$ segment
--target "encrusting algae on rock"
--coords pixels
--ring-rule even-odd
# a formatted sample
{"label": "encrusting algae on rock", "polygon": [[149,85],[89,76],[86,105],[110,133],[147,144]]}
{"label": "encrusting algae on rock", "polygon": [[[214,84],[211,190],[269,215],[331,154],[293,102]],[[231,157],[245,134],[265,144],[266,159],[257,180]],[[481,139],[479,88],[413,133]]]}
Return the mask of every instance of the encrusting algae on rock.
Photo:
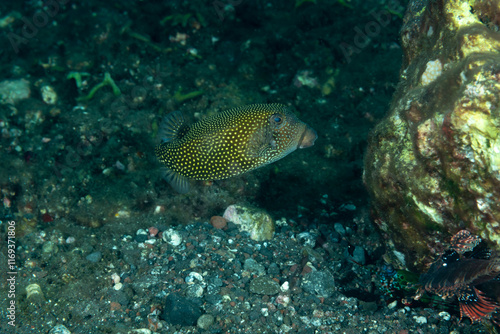
{"label": "encrusting algae on rock", "polygon": [[317,137],[316,131],[293,115],[289,108],[280,104],[255,104],[227,110],[201,120],[189,126],[185,122],[184,118],[180,112],[176,111],[166,116],[160,129],[161,144],[157,146],[155,151],[158,158],[165,166],[165,178],[172,186],[176,190],[181,193],[189,192],[189,179],[200,180],[219,180],[236,176],[276,161],[286,156],[298,148],[306,148],[312,146]]}
{"label": "encrusting algae on rock", "polygon": [[500,250],[500,134],[500,2],[491,0],[414,0],[409,2],[401,33],[404,56],[400,81],[387,117],[377,126],[371,136],[365,161],[364,180],[370,193],[375,221],[394,243],[394,250],[403,253],[408,266],[421,269],[443,248],[443,236],[451,236],[459,229],[466,229],[479,236],[494,247]]}

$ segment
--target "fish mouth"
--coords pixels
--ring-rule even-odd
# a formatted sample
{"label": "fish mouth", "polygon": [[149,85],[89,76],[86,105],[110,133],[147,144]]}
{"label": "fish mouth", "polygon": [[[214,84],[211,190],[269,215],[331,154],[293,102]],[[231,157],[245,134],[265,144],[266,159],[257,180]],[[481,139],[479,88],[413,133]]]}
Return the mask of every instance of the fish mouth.
{"label": "fish mouth", "polygon": [[315,130],[310,127],[311,126],[306,125],[306,127],[301,136],[298,143],[297,147],[300,148],[306,148],[314,145],[314,143],[317,138],[317,134]]}

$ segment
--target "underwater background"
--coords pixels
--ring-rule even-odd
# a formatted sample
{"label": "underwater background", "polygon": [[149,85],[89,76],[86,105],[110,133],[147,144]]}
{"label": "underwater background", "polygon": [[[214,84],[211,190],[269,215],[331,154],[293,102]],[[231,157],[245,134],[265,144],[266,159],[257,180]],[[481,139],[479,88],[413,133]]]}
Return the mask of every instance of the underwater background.
{"label": "underwater background", "polygon": [[[461,315],[458,302],[431,294],[416,301],[420,277],[445,247],[441,245],[419,257],[423,263],[405,262],[400,245],[411,244],[411,233],[386,233],[388,229],[371,215],[370,197],[365,185],[384,176],[363,171],[370,133],[389,111],[401,74],[404,53],[400,35],[408,3],[423,7],[434,1],[379,0],[313,0],[107,1],[48,1],[0,2],[0,32],[3,43],[0,52],[0,218],[0,306],[0,333],[13,333],[479,333],[496,332],[489,313],[473,323]],[[314,145],[244,174],[221,180],[191,181],[189,193],[179,194],[162,177],[162,165],[155,153],[163,117],[179,110],[189,125],[234,107],[272,103],[283,104],[318,134]],[[432,236],[445,244],[464,224]],[[386,206],[380,203],[376,212],[378,220]],[[426,85],[436,77],[425,72]],[[496,289],[487,298],[498,298]]]}

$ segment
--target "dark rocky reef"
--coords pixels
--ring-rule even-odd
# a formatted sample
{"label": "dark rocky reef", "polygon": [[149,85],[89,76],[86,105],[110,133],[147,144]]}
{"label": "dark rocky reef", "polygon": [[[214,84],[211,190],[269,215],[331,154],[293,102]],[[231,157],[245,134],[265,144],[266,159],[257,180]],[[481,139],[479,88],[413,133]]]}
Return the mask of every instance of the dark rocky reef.
{"label": "dark rocky reef", "polygon": [[480,236],[494,248],[500,248],[500,30],[500,2],[493,0],[442,0],[428,1],[416,0],[409,3],[401,34],[404,57],[400,81],[387,117],[372,132],[365,160],[364,180],[372,198],[375,221],[386,234],[393,249],[405,255],[404,260],[409,267],[422,269],[430,260],[433,254],[443,252],[442,240],[465,228]]}

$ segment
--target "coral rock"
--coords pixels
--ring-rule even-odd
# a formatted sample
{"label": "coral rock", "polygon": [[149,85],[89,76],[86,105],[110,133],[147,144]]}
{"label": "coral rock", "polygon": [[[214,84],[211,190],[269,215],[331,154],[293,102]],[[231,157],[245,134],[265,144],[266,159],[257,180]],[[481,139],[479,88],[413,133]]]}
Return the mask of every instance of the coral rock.
{"label": "coral rock", "polygon": [[237,205],[230,205],[225,211],[223,217],[225,219],[232,222],[238,226],[240,230],[250,233],[250,237],[252,240],[259,241],[271,240],[274,236],[275,226],[274,220],[264,211],[254,208]]}
{"label": "coral rock", "polygon": [[388,115],[376,128],[371,136],[365,163],[364,179],[372,198],[375,220],[395,244],[395,250],[405,253],[406,264],[412,267],[420,267],[430,260],[431,254],[442,251],[443,247],[440,241],[460,230],[466,228],[499,248],[500,242],[500,96],[500,2],[488,0],[465,1],[461,0],[439,0],[433,1],[415,0],[410,1],[402,30],[404,57],[400,81]]}

